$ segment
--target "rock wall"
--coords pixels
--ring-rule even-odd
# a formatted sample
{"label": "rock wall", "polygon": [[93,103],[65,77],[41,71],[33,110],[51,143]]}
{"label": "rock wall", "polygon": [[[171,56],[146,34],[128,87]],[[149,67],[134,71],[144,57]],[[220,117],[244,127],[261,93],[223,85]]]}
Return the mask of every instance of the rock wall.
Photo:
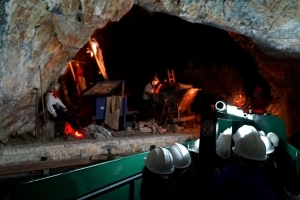
{"label": "rock wall", "polygon": [[132,6],[134,2],[128,1],[91,1],[84,3],[77,1],[43,1],[37,0],[20,2],[12,0],[1,4],[1,35],[0,64],[0,114],[0,138],[5,138],[9,134],[17,132],[24,133],[33,130],[35,125],[35,95],[32,94],[34,88],[38,88],[39,96],[39,100],[41,100],[41,92],[45,92],[51,81],[56,79],[63,74],[67,64],[82,46],[87,42],[89,38],[96,29],[101,29],[108,21],[118,21]]}
{"label": "rock wall", "polygon": [[[293,120],[289,120],[290,105],[289,98],[293,94],[293,103],[299,103],[298,85],[296,86],[298,70],[296,60],[292,62],[279,57],[280,55],[297,57],[300,52],[299,38],[300,34],[299,1],[244,1],[230,0],[224,1],[152,0],[133,1],[127,0],[110,0],[104,1],[100,0],[86,1],[60,0],[28,0],[24,1],[12,0],[3,0],[0,6],[0,127],[0,139],[5,140],[9,134],[16,133],[20,134],[35,130],[35,88],[37,88],[39,101],[51,81],[57,79],[65,70],[67,64],[95,31],[102,28],[109,22],[117,22],[136,4],[141,6],[151,12],[160,12],[179,17],[190,22],[214,26],[232,32],[244,35],[252,39],[253,44],[256,48],[250,48],[257,61],[261,61],[259,71],[272,84],[275,93],[280,94],[284,93],[279,103],[275,105],[276,114],[286,120],[289,134],[293,133],[298,131],[298,125],[294,125],[295,118],[299,118],[295,112]],[[276,66],[264,63],[262,57],[272,61],[274,56],[278,58],[275,62]],[[280,67],[289,65],[288,71]],[[278,79],[278,72],[283,79]],[[235,37],[241,44],[244,42]],[[267,55],[259,55],[263,52]],[[245,49],[250,46],[245,45]]]}

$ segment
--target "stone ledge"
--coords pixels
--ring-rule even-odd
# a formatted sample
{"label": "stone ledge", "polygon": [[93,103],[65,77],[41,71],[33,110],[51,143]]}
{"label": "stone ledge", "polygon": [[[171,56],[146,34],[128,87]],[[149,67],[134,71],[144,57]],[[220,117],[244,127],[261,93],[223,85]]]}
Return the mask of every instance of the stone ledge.
{"label": "stone ledge", "polygon": [[142,135],[127,137],[106,138],[99,140],[90,140],[70,141],[53,143],[25,145],[1,147],[0,150],[0,165],[15,164],[25,162],[33,162],[40,161],[45,157],[49,160],[59,160],[84,157],[95,155],[107,154],[107,147],[111,148],[111,154],[124,153],[135,153],[140,152],[147,151],[151,145],[155,144],[157,146],[168,147],[175,143],[183,143],[188,141],[197,139],[199,136],[199,134],[191,133],[171,133],[159,135],[161,134]]}

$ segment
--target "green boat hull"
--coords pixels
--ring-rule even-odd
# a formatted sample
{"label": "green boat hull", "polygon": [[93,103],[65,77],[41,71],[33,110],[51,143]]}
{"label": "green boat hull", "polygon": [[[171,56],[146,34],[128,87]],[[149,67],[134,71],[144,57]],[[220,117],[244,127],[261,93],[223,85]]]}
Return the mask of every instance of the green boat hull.
{"label": "green boat hull", "polygon": [[[14,200],[28,199],[33,200],[38,199],[49,200],[83,199],[120,200],[136,200],[141,199],[139,195],[141,182],[141,173],[144,166],[144,158],[147,156],[148,152],[141,153],[101,163],[90,166],[67,172],[23,182],[12,192],[11,199]],[[250,124],[254,126],[259,130],[263,130],[265,133],[272,132],[276,133],[280,139],[279,145],[276,149],[276,157],[278,168],[285,178],[284,183],[287,188],[291,191],[299,191],[300,184],[300,151],[286,142],[286,127],[284,122],[279,117],[268,115],[254,115],[251,120],[223,113],[217,113],[217,135],[226,129],[232,126],[240,126],[244,124]],[[195,141],[183,143],[186,147],[192,147]]]}

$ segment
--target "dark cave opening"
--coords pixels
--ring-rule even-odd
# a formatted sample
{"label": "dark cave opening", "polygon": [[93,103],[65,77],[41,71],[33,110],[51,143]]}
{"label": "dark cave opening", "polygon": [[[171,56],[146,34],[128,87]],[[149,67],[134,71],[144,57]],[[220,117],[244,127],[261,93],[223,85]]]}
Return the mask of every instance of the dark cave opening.
{"label": "dark cave opening", "polygon": [[[134,6],[120,21],[107,24],[102,30],[96,30],[92,37],[96,38],[102,51],[106,70],[109,80],[125,80],[125,93],[128,97],[128,106],[134,109],[137,107],[141,98],[143,89],[148,80],[156,74],[161,81],[167,78],[167,69],[174,69],[177,83],[190,84],[197,88],[201,88],[201,93],[195,98],[195,102],[193,107],[197,113],[201,107],[209,105],[221,96],[229,97],[242,91],[249,96],[256,85],[262,85],[270,96],[270,88],[268,84],[259,73],[257,69],[257,65],[249,52],[243,50],[239,43],[234,41],[227,31],[204,25],[187,22],[179,18],[162,13],[150,13],[138,6]],[[88,86],[96,82],[100,82],[104,80],[102,75],[98,73],[98,68],[95,59],[91,58],[87,51],[88,43],[77,54],[73,59],[83,62],[83,72]],[[77,101],[75,84],[69,69],[65,75],[68,91],[71,101]],[[230,70],[235,70],[239,73],[230,78],[224,78]],[[242,80],[243,84],[242,88],[236,88],[234,78]],[[202,98],[202,106],[199,105],[199,98]],[[232,98],[227,100],[232,103]]]}

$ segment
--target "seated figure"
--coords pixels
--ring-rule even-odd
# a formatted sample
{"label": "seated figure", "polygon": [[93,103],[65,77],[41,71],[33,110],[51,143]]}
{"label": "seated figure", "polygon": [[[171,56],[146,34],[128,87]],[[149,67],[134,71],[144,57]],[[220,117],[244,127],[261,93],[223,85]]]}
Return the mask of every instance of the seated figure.
{"label": "seated figure", "polygon": [[83,131],[79,123],[78,123],[73,115],[67,112],[67,108],[66,107],[63,103],[58,96],[58,92],[60,88],[60,84],[58,82],[52,81],[54,82],[51,82],[49,89],[46,96],[46,103],[47,109],[49,113],[50,117],[53,121],[58,121],[56,120],[64,121],[68,122],[74,130],[74,131],[81,132],[82,134]]}

